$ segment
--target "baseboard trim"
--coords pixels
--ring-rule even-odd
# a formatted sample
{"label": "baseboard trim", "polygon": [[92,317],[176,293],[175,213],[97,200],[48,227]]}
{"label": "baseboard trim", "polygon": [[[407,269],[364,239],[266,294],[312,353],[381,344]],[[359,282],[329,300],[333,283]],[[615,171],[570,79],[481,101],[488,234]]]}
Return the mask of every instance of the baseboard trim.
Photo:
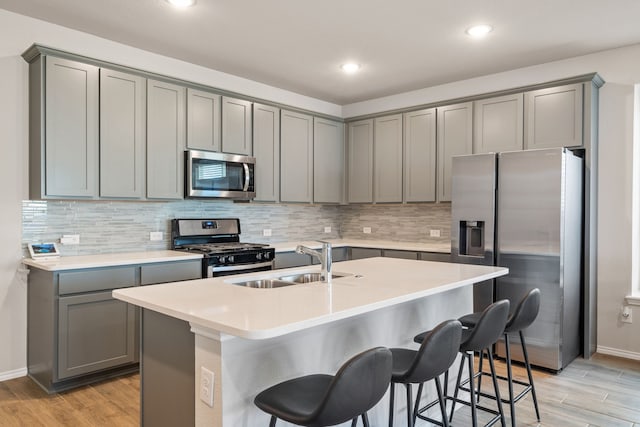
{"label": "baseboard trim", "polygon": [[601,346],[597,346],[597,353],[624,358],[629,359],[636,360],[640,360],[640,353],[623,350],[607,347]]}
{"label": "baseboard trim", "polygon": [[28,372],[26,368],[20,368],[22,369],[18,369],[10,371],[0,372],[0,382],[26,376]]}

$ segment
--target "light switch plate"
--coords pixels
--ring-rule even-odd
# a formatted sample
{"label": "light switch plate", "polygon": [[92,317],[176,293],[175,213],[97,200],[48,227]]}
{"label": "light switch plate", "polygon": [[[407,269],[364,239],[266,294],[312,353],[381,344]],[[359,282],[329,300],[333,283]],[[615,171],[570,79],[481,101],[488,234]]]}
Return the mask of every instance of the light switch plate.
{"label": "light switch plate", "polygon": [[64,245],[79,245],[80,241],[80,237],[79,233],[74,235],[63,235],[60,240],[60,243]]}
{"label": "light switch plate", "polygon": [[430,232],[430,237],[440,237],[441,235],[441,233],[439,229],[431,229]]}
{"label": "light switch plate", "polygon": [[201,367],[200,384],[200,399],[206,404],[210,407],[213,407],[214,399],[214,373],[203,366]]}
{"label": "light switch plate", "polygon": [[363,227],[363,233],[367,234],[371,234],[372,230],[371,227]]}
{"label": "light switch plate", "polygon": [[162,241],[163,239],[163,232],[150,232],[150,241]]}
{"label": "light switch plate", "polygon": [[331,226],[327,226],[325,227],[324,228],[324,233],[330,233],[332,232],[332,228]]}
{"label": "light switch plate", "polygon": [[272,236],[272,230],[270,229],[263,229],[263,235],[264,237],[268,237]]}

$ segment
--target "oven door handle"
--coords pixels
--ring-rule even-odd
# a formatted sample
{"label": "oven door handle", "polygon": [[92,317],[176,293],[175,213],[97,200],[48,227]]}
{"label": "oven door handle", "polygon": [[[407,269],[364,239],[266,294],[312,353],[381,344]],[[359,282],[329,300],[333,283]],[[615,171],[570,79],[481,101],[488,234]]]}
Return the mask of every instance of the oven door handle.
{"label": "oven door handle", "polygon": [[232,266],[226,266],[214,267],[210,266],[209,268],[211,272],[239,271],[254,269],[259,268],[272,266],[273,262],[269,260],[269,262],[258,263],[238,265]]}
{"label": "oven door handle", "polygon": [[243,192],[247,192],[249,187],[250,181],[250,171],[249,167],[247,163],[243,163],[244,173],[245,178],[244,183]]}

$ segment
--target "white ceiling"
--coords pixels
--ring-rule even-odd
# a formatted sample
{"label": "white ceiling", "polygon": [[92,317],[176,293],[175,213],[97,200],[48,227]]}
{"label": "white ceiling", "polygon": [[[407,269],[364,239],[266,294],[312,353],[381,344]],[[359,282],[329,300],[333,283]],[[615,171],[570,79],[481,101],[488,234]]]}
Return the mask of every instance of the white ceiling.
{"label": "white ceiling", "polygon": [[[0,0],[0,8],[26,15],[143,49],[342,105],[402,92],[632,44],[640,43],[640,0],[528,0],[197,0],[196,6],[184,11],[174,9],[163,0]],[[494,31],[483,41],[471,39],[463,31],[477,22],[494,25]],[[362,63],[362,69],[357,75],[345,75],[338,67],[347,60]]]}

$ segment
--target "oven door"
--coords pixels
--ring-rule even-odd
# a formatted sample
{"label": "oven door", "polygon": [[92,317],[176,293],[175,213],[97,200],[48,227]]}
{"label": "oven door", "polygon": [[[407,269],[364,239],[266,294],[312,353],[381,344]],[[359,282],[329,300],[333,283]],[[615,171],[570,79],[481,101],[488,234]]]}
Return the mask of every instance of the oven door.
{"label": "oven door", "polygon": [[255,197],[254,181],[255,161],[253,157],[220,153],[192,150],[188,150],[186,157],[186,197],[203,198],[210,197],[248,200]]}
{"label": "oven door", "polygon": [[268,262],[258,263],[245,264],[226,266],[214,266],[210,265],[207,269],[207,277],[218,277],[231,275],[238,274],[244,274],[248,273],[272,270],[274,265],[272,260]]}

